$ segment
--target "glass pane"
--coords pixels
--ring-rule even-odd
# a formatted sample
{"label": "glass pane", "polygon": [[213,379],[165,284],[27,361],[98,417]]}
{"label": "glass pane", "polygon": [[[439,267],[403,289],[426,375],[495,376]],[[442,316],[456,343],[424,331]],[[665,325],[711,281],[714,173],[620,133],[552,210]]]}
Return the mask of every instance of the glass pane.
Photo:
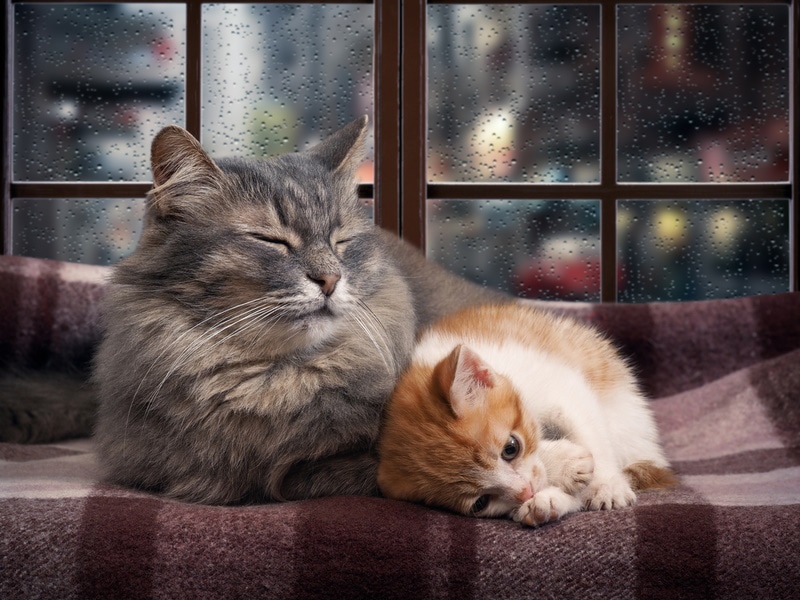
{"label": "glass pane", "polygon": [[152,137],[164,125],[184,122],[184,83],[185,10],[181,5],[159,4],[14,4],[14,90],[13,167],[15,180],[24,181],[150,181],[149,152]]}
{"label": "glass pane", "polygon": [[784,292],[789,291],[789,200],[731,200],[658,201],[632,200],[618,202],[618,248],[620,268],[618,300],[625,302],[638,302],[709,299]]}
{"label": "glass pane", "polygon": [[785,181],[789,178],[789,7],[787,3],[780,5],[624,5],[619,7],[618,177],[621,182],[716,182]]}
{"label": "glass pane", "polygon": [[475,282],[529,298],[599,301],[600,297],[600,267],[599,202],[592,200],[569,201],[557,200],[429,200],[427,207],[427,255],[450,270]]}
{"label": "glass pane", "polygon": [[374,223],[375,218],[375,214],[374,199],[370,198],[362,198],[361,201],[365,216]]}
{"label": "glass pane", "polygon": [[429,89],[428,176],[430,181],[485,182],[595,182],[599,180],[599,69],[600,11],[598,5],[524,6],[494,5],[434,5],[428,7],[428,85]]}
{"label": "glass pane", "polygon": [[[359,116],[373,113],[373,7],[369,5],[262,5],[212,4],[203,6],[203,144],[216,156],[262,156],[302,150]],[[372,151],[359,172],[361,182],[372,182]]]}
{"label": "glass pane", "polygon": [[112,264],[131,253],[139,240],[144,209],[144,199],[14,199],[13,204],[13,254],[92,264]]}

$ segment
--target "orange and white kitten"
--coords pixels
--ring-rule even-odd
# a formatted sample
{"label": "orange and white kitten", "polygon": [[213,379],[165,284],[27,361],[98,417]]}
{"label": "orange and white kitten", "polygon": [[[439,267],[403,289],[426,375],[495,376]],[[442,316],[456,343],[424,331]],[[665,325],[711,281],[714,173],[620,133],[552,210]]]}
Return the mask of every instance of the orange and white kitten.
{"label": "orange and white kitten", "polygon": [[660,445],[653,416],[628,366],[608,340],[589,326],[521,304],[481,306],[465,310],[437,322],[421,335],[410,365],[398,383],[386,407],[379,442],[378,483],[383,494],[391,498],[421,502],[480,517],[508,516],[529,525],[539,525],[584,508],[595,510],[630,506],[635,500],[635,490],[670,486],[675,480]]}

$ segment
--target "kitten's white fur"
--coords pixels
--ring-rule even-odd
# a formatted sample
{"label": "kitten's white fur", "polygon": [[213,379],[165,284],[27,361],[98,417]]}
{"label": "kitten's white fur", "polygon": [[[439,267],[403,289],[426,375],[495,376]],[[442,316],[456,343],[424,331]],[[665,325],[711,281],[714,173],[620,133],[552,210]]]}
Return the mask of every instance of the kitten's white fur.
{"label": "kitten's white fur", "polygon": [[[414,362],[434,366],[460,344],[468,346],[493,371],[510,379],[527,409],[539,424],[546,423],[557,428],[574,444],[555,446],[542,443],[535,460],[548,462],[549,485],[542,486],[541,475],[538,481],[535,473],[539,470],[533,465],[522,466],[520,475],[527,476],[535,494],[520,507],[509,502],[508,506],[496,506],[494,510],[508,510],[518,521],[531,515],[536,523],[554,520],[585,505],[588,509],[595,510],[622,507],[632,504],[636,497],[622,469],[636,461],[651,461],[657,467],[667,467],[668,463],[658,442],[658,435],[652,415],[645,399],[632,385],[621,384],[602,395],[591,387],[581,372],[555,356],[512,340],[500,342],[466,338],[429,330],[420,340],[415,350]],[[588,450],[594,463],[594,474],[587,486],[574,485],[571,489],[569,480],[586,468],[586,456],[582,449]],[[562,480],[553,485],[551,471],[558,471],[558,452],[564,454],[560,471]],[[575,489],[578,493],[570,494],[566,490]]]}

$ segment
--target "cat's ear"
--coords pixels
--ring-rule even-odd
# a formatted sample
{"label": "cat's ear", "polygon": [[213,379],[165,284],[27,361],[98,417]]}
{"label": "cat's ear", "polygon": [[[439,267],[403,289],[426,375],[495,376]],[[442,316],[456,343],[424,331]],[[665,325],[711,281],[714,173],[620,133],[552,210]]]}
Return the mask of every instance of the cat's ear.
{"label": "cat's ear", "polygon": [[192,197],[202,193],[204,189],[219,189],[221,171],[195,138],[187,131],[175,125],[171,125],[162,129],[154,138],[151,148],[151,165],[154,183],[154,188],[149,197],[151,207],[161,216],[179,211],[180,200],[185,200],[186,193],[175,193],[177,188],[193,187],[196,192]]}
{"label": "cat's ear", "polygon": [[497,381],[495,372],[479,355],[467,346],[459,345],[450,354],[437,365],[434,374],[441,389],[445,394],[455,415],[459,417],[480,406],[485,401],[488,390],[495,387]]}
{"label": "cat's ear", "polygon": [[160,186],[184,172],[190,172],[200,176],[218,175],[219,169],[200,144],[189,132],[175,125],[171,125],[162,129],[154,138],[151,148],[151,163],[155,187]]}
{"label": "cat's ear", "polygon": [[308,153],[319,159],[325,167],[333,173],[346,172],[353,172],[362,160],[364,151],[364,140],[366,136],[368,118],[364,116],[347,125],[330,136],[311,149]]}

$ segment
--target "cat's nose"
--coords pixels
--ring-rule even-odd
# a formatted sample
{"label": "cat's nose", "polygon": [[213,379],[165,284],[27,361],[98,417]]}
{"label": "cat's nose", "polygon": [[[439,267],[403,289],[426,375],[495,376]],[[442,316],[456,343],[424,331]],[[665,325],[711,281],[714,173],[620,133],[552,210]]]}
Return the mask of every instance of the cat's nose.
{"label": "cat's nose", "polygon": [[325,274],[314,276],[309,275],[309,278],[315,283],[320,286],[321,290],[325,296],[331,296],[335,289],[337,283],[341,278],[340,274],[332,273]]}
{"label": "cat's nose", "polygon": [[534,495],[531,485],[527,485],[517,494],[516,499],[517,501],[523,503],[533,497]]}

